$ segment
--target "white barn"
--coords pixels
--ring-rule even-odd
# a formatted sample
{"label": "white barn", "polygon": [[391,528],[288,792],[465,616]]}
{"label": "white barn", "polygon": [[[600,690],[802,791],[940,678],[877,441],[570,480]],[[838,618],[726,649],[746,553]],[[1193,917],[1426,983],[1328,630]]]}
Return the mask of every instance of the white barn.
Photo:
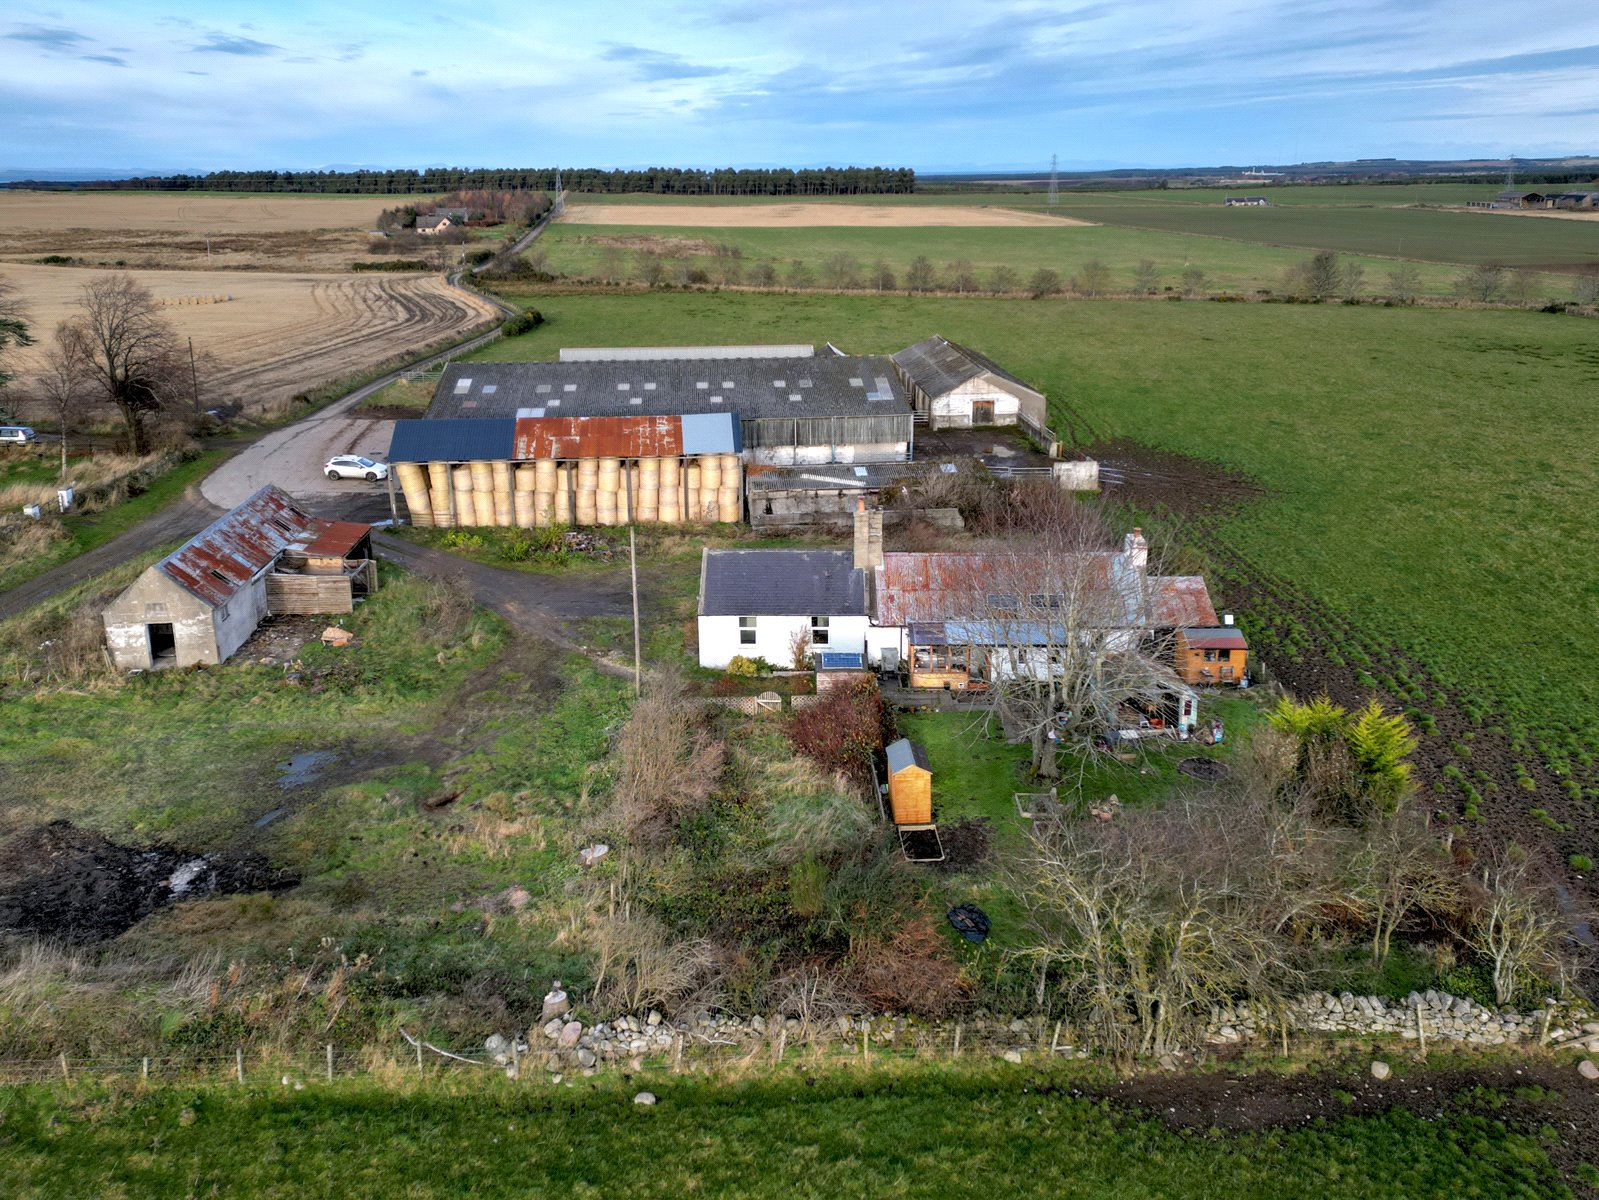
{"label": "white barn", "polygon": [[1022,424],[1038,431],[1046,426],[1046,397],[1040,392],[978,353],[936,335],[895,354],[891,360],[909,393],[914,410],[927,418],[931,429]]}

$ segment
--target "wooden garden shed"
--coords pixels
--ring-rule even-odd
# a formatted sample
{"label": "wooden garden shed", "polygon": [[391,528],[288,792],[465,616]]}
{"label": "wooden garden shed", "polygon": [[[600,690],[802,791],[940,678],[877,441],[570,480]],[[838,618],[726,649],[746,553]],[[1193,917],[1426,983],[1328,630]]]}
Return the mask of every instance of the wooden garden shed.
{"label": "wooden garden shed", "polygon": [[1241,631],[1230,624],[1218,627],[1179,629],[1176,634],[1175,663],[1178,675],[1187,683],[1194,685],[1218,684],[1232,686],[1238,686],[1247,675],[1248,643]]}
{"label": "wooden garden shed", "polygon": [[902,737],[886,747],[890,807],[894,822],[899,826],[925,826],[932,824],[932,774],[925,749],[920,745]]}

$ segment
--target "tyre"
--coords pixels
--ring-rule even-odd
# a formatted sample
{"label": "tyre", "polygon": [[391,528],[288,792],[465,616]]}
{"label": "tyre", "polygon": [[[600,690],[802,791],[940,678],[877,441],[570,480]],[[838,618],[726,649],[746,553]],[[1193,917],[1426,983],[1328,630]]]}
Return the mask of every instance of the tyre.
{"label": "tyre", "polygon": [[367,481],[376,482],[380,476],[374,471],[369,471],[364,474]]}
{"label": "tyre", "polygon": [[326,473],[328,478],[334,480],[338,480],[341,478],[341,474],[337,470],[329,469]]}

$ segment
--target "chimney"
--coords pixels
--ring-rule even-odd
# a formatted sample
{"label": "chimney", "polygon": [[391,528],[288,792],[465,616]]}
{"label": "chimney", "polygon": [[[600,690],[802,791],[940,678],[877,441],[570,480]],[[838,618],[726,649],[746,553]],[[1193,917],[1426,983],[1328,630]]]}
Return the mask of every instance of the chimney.
{"label": "chimney", "polygon": [[853,565],[856,569],[871,570],[883,564],[883,517],[881,511],[868,510],[865,497],[858,497],[854,521]]}
{"label": "chimney", "polygon": [[1142,573],[1147,571],[1148,545],[1142,534],[1141,527],[1136,527],[1124,538],[1123,553],[1127,558],[1129,567],[1136,572]]}

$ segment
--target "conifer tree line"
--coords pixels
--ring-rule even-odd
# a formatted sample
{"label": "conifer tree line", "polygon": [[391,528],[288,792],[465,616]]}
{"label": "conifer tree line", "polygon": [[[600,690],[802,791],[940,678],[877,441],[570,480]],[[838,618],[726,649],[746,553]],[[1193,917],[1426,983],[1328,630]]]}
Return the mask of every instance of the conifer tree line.
{"label": "conifer tree line", "polygon": [[[554,190],[557,168],[489,169],[430,168],[425,170],[357,171],[220,171],[199,175],[157,176],[67,184],[33,183],[18,186],[58,188],[64,190],[128,190],[418,195],[465,190]],[[570,191],[621,194],[790,196],[911,193],[917,189],[913,168],[833,167],[806,169],[702,169],[655,167],[638,170],[609,170],[594,168],[560,168],[561,184]]]}

